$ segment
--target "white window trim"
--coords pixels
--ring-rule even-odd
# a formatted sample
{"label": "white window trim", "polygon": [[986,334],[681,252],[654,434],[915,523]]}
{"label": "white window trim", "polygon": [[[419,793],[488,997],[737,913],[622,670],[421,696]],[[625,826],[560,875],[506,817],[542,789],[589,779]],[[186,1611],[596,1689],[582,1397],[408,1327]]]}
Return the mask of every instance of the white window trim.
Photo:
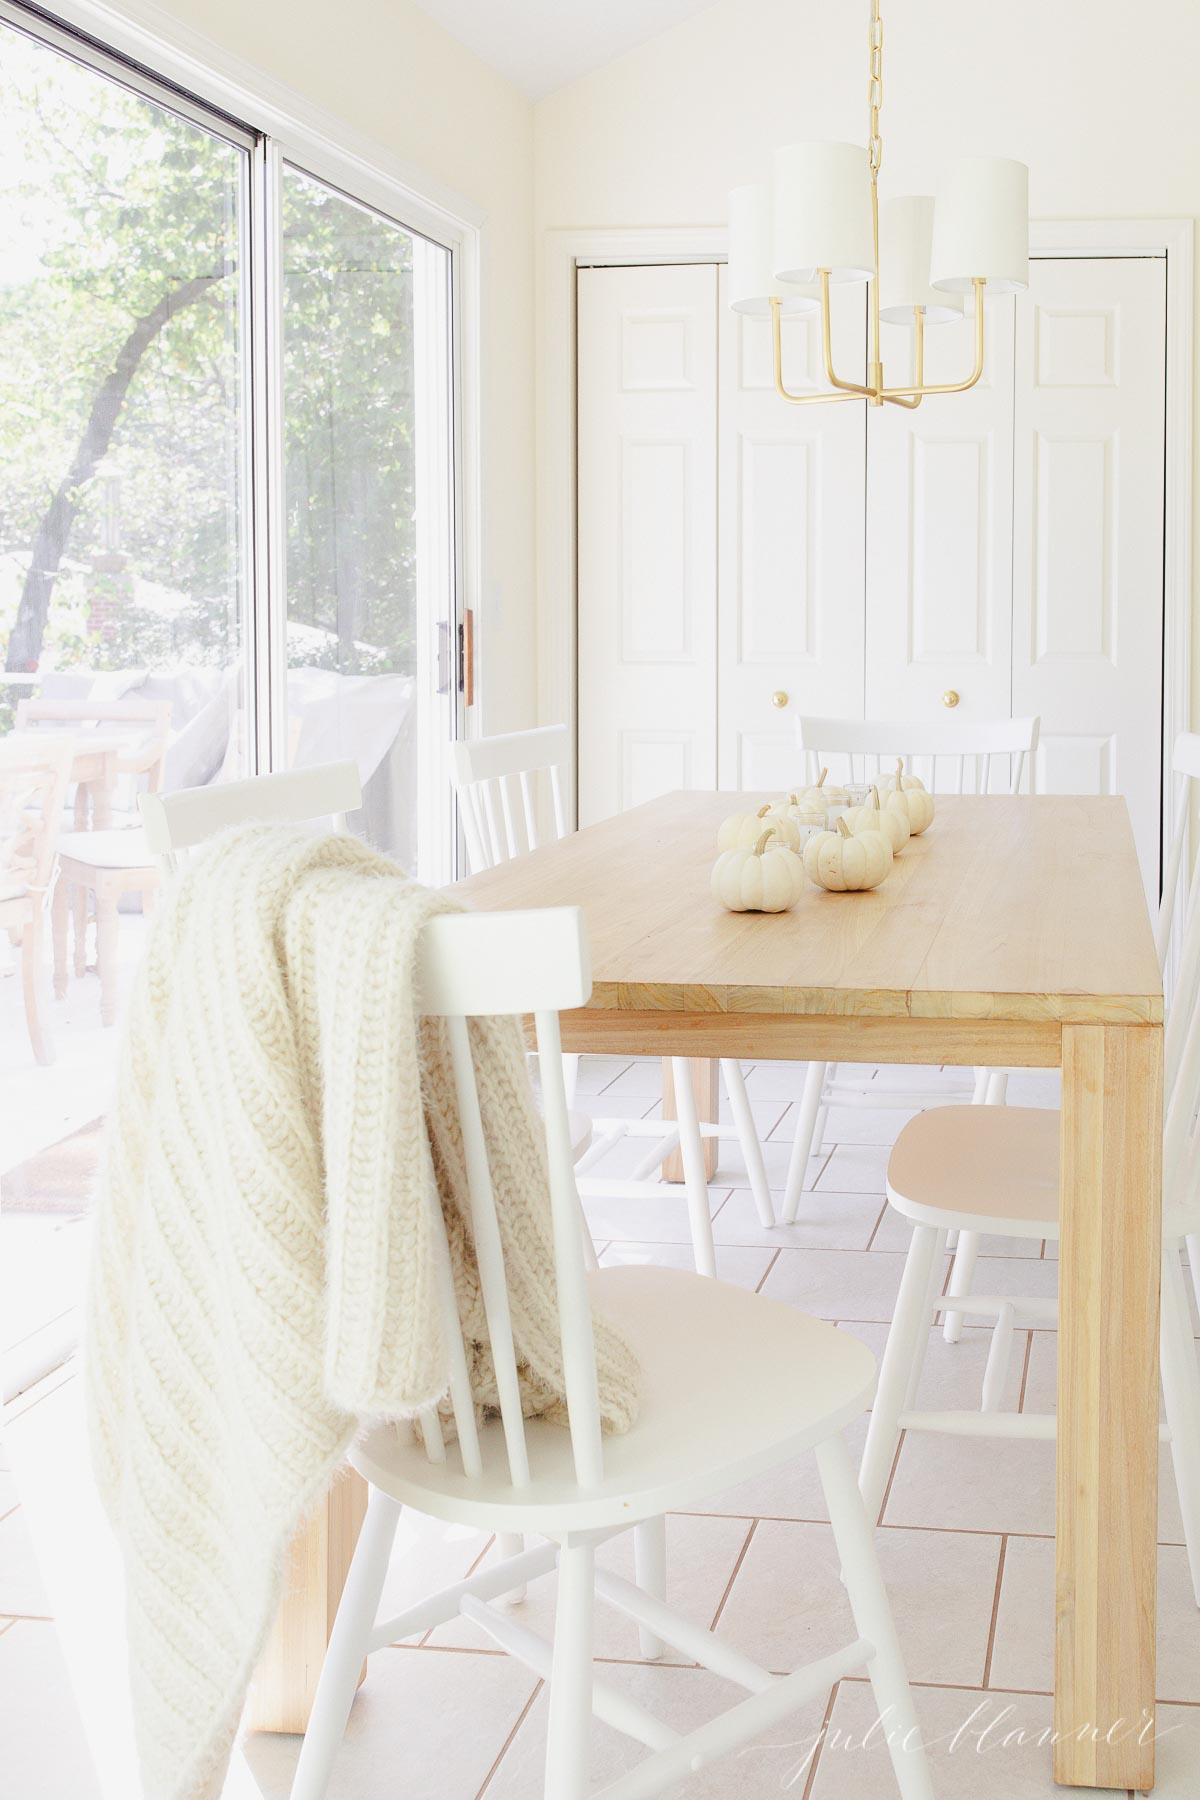
{"label": "white window trim", "polygon": [[[539,722],[569,721],[575,738],[577,653],[576,420],[576,271],[583,265],[722,261],[727,255],[727,232],[724,226],[548,231],[543,239],[539,292],[538,541]],[[1164,503],[1163,844],[1170,844],[1175,827],[1176,784],[1171,778],[1171,754],[1176,735],[1191,729],[1193,562],[1194,227],[1192,219],[1079,220],[1031,220],[1030,253],[1039,257],[1162,255],[1167,261],[1166,436]]]}

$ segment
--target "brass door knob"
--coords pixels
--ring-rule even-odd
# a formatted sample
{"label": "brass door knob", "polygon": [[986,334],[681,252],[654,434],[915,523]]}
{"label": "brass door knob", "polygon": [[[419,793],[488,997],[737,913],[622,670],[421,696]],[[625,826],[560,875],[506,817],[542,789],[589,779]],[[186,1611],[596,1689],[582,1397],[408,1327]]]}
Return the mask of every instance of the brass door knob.
{"label": "brass door knob", "polygon": [[943,705],[948,708],[953,708],[958,706],[960,698],[959,694],[956,690],[948,689],[943,693],[942,698]]}
{"label": "brass door knob", "polygon": [[788,705],[789,697],[786,691],[780,690],[776,690],[772,695],[772,705],[781,709]]}

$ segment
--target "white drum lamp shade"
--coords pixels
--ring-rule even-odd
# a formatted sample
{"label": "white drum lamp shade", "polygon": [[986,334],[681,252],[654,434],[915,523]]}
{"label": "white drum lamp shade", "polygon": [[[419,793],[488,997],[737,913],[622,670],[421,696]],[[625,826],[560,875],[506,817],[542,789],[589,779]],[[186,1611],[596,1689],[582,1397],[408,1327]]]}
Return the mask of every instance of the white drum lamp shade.
{"label": "white drum lamp shade", "polygon": [[728,303],[733,311],[753,316],[768,316],[771,298],[779,298],[783,314],[809,313],[817,309],[818,301],[775,277],[773,272],[774,214],[773,190],[770,183],[754,183],[734,188],[729,195],[729,241],[727,283]]}
{"label": "white drum lamp shade", "polygon": [[782,146],[775,153],[775,233],[774,272],[779,281],[801,283],[811,281],[819,270],[826,269],[834,282],[867,280],[874,272],[874,253],[869,154],[865,146],[820,142]]}
{"label": "white drum lamp shade", "polygon": [[882,210],[880,228],[880,318],[888,322],[908,326],[916,325],[915,308],[922,307],[926,323],[948,323],[963,318],[962,297],[935,289],[930,284],[930,259],[934,214],[934,199],[926,196],[912,196],[891,200]]}
{"label": "white drum lamp shade", "polygon": [[929,278],[935,290],[970,293],[974,278],[984,278],[986,293],[1009,293],[1028,287],[1028,170],[1024,164],[1007,158],[973,157],[958,160],[947,169],[936,197]]}

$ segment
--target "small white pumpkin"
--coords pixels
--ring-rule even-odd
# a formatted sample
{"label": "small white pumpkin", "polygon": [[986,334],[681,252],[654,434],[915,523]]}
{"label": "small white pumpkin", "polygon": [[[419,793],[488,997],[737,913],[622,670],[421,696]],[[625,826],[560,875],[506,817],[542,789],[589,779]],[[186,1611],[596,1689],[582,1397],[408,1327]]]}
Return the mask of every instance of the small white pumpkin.
{"label": "small white pumpkin", "polygon": [[775,824],[769,824],[751,848],[731,848],[720,855],[712,871],[711,890],[714,898],[729,910],[737,912],[754,911],[778,913],[791,907],[804,888],[804,867],[799,857],[783,843]]}
{"label": "small white pumpkin", "polygon": [[788,795],[786,802],[782,802],[772,809],[772,815],[781,814],[789,817],[799,826],[824,825],[826,820],[826,803],[822,800],[817,800],[810,797],[815,790],[810,790],[799,796],[793,792]]}
{"label": "small white pumpkin", "polygon": [[768,821],[772,808],[770,803],[765,803],[757,812],[731,815],[722,822],[717,835],[717,848],[719,852],[736,849],[753,847]]}
{"label": "small white pumpkin", "polygon": [[925,785],[921,779],[912,774],[904,774],[903,758],[897,758],[896,773],[885,782],[881,784],[881,791],[886,792],[892,791],[919,790],[924,791]]}
{"label": "small white pumpkin", "polygon": [[898,854],[911,837],[907,796],[891,792],[881,798],[878,788],[872,786],[868,803],[849,809],[845,815],[846,823],[855,836],[867,831],[880,831],[888,838],[894,855]]}
{"label": "small white pumpkin", "polygon": [[809,839],[804,849],[803,864],[805,874],[813,883],[833,892],[860,891],[875,888],[886,878],[892,867],[893,854],[890,842],[881,832],[865,830],[855,836],[843,818],[838,819],[838,830],[820,833]]}
{"label": "small white pumpkin", "polygon": [[845,806],[849,804],[850,796],[845,788],[827,783],[828,767],[822,767],[816,784],[806,789],[800,798],[827,807]]}
{"label": "small white pumpkin", "polygon": [[898,760],[896,773],[887,789],[888,804],[907,814],[911,836],[916,836],[925,831],[932,822],[934,815],[934,798],[916,777],[904,777],[902,760]]}

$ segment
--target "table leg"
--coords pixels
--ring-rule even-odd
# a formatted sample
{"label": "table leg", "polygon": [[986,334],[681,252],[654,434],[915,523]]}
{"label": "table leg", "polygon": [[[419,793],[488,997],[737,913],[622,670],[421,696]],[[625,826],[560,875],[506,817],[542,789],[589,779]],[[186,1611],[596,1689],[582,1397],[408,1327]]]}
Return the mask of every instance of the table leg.
{"label": "table leg", "polygon": [[[719,1095],[719,1061],[704,1059],[690,1059],[693,1091],[696,1097],[697,1111],[701,1122],[715,1122],[718,1117]],[[663,1101],[662,1109],[664,1119],[673,1120],[678,1117],[676,1105],[671,1057],[663,1057],[662,1064]],[[677,1150],[672,1152],[663,1165],[663,1180],[682,1183],[686,1179],[681,1152]],[[703,1143],[705,1176],[709,1179],[715,1174],[719,1156],[719,1146],[716,1138],[704,1138]]]}
{"label": "table leg", "polygon": [[366,1509],[367,1485],[357,1473],[344,1469],[289,1548],[285,1565],[284,1592],[276,1618],[255,1673],[249,1700],[248,1728],[261,1732],[298,1733],[305,1731],[333,1622]]}
{"label": "table leg", "polygon": [[1158,1336],[1161,1219],[1162,1033],[1156,1026],[1067,1025],[1062,1032],[1063,1083],[1057,1469],[1055,1704],[1054,1780],[1065,1785],[1148,1789],[1154,1780],[1155,1628],[1159,1389]]}

